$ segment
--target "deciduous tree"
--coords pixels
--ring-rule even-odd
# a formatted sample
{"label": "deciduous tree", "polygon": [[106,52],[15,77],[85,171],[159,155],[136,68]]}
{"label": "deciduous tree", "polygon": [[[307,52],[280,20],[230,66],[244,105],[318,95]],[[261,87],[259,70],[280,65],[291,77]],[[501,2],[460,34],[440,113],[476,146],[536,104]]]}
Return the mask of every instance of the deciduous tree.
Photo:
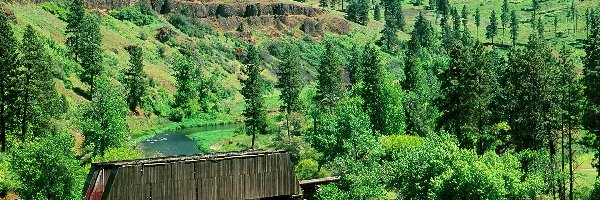
{"label": "deciduous tree", "polygon": [[281,111],[286,111],[286,125],[289,137],[290,133],[290,115],[294,112],[299,111],[301,104],[299,97],[303,86],[303,78],[300,70],[303,68],[300,62],[298,51],[295,47],[288,46],[284,54],[283,62],[279,68],[278,77],[278,84],[275,86],[281,90],[280,100],[281,99],[283,103],[281,107]]}
{"label": "deciduous tree", "polygon": [[125,83],[127,91],[127,101],[130,111],[135,112],[137,107],[142,103],[142,97],[146,94],[148,85],[148,79],[146,74],[143,69],[144,68],[142,54],[142,47],[138,46],[128,46],[126,49],[128,50],[130,57],[129,63],[129,67],[125,73]]}

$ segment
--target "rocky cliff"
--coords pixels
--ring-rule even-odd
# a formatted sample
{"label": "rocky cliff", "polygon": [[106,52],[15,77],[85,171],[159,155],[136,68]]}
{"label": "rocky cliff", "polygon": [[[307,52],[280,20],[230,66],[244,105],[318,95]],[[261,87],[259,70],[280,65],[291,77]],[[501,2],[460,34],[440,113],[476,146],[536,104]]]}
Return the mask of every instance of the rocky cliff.
{"label": "rocky cliff", "polygon": [[146,4],[161,14],[167,14],[175,12],[179,12],[189,17],[199,18],[214,25],[217,25],[224,30],[230,31],[239,29],[240,26],[261,28],[261,27],[281,29],[298,28],[312,35],[320,35],[324,30],[340,34],[344,34],[348,32],[350,28],[350,24],[344,19],[327,16],[327,11],[317,8],[286,3],[264,1],[258,2],[251,2],[235,0],[233,1],[208,1],[156,0],[86,0],[86,7],[94,9],[115,9],[142,3]]}

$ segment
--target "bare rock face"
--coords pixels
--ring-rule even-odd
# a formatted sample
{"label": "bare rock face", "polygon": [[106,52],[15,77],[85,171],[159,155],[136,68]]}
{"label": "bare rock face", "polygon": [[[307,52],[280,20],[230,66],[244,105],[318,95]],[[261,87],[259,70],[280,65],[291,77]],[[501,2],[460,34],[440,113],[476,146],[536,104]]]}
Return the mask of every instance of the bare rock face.
{"label": "bare rock face", "polygon": [[239,28],[241,24],[246,27],[274,27],[277,29],[284,27],[298,27],[308,34],[315,36],[321,35],[325,30],[340,34],[345,34],[349,32],[351,24],[344,19],[322,17],[328,12],[323,9],[284,3],[246,3],[239,1],[228,3],[213,1],[202,2],[199,0],[186,1],[182,0],[87,0],[85,5],[89,8],[108,9],[116,9],[142,3],[146,4],[161,14],[168,14],[174,12],[179,12],[189,17],[200,18],[212,24],[218,24],[223,30],[235,30]]}

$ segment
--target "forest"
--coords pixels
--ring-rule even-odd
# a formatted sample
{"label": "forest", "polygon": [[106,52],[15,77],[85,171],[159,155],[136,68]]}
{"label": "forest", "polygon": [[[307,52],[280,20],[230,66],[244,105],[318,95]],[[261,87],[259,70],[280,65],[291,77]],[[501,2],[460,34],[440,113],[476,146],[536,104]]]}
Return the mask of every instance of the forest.
{"label": "forest", "polygon": [[[339,175],[340,181],[318,188],[316,199],[600,199],[600,15],[600,3],[593,0],[324,0],[273,1],[303,8],[303,14],[272,14],[283,18],[273,17],[244,4],[246,11],[237,16],[223,4],[238,5],[241,1],[219,0],[201,0],[205,4],[219,4],[217,10],[206,17],[183,1],[167,0],[158,5],[152,0],[114,8],[103,6],[91,0],[58,0],[38,2],[0,1],[0,199],[83,199],[82,190],[91,163],[164,156],[159,153],[147,153],[141,143],[166,132],[218,125],[231,125],[236,128],[187,134],[201,153],[266,149],[288,150],[299,180]],[[271,25],[263,20],[261,16],[277,20]],[[296,12],[283,9],[277,12]]]}

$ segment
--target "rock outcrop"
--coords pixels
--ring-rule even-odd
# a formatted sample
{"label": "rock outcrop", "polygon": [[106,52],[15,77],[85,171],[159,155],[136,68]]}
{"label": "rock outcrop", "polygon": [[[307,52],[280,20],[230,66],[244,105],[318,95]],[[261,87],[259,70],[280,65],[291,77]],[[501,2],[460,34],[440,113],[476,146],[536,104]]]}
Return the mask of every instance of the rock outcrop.
{"label": "rock outcrop", "polygon": [[[179,12],[188,17],[199,18],[211,24],[218,24],[224,30],[230,31],[238,29],[240,25],[250,27],[275,27],[279,30],[283,26],[290,28],[299,28],[305,32],[314,36],[321,35],[324,30],[342,34],[349,32],[350,24],[346,20],[337,18],[325,17],[327,11],[317,8],[292,4],[272,2],[254,3],[248,3],[241,1],[237,1],[224,3],[223,1],[203,1],[159,0],[86,0],[86,7],[94,9],[116,9],[134,5],[138,3],[144,3],[158,12],[164,14],[175,12]],[[329,22],[336,24],[323,24]]]}

